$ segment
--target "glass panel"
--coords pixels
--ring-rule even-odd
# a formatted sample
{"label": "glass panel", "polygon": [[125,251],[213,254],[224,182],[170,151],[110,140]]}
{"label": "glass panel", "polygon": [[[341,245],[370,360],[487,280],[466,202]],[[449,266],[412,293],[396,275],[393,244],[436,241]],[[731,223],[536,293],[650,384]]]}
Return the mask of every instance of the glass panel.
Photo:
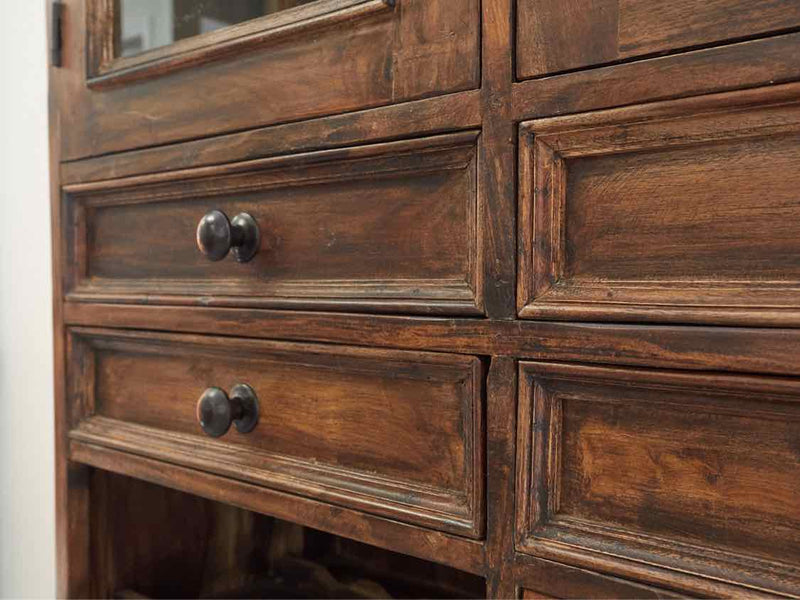
{"label": "glass panel", "polygon": [[115,30],[115,55],[120,56],[130,56],[180,40],[290,8],[310,3],[317,0],[115,0],[115,13],[117,26]]}

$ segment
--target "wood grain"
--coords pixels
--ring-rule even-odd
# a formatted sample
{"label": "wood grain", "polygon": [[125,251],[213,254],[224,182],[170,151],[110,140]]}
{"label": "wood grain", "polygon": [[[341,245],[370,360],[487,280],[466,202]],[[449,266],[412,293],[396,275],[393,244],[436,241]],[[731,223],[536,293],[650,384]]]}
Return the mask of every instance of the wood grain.
{"label": "wood grain", "polygon": [[286,311],[207,308],[201,311],[183,307],[131,306],[65,303],[65,322],[75,325],[165,330],[299,341],[312,340],[321,342],[485,355],[515,356],[525,358],[656,367],[794,375],[800,371],[800,330],[732,327],[668,326],[530,321],[508,321],[355,315],[336,313],[302,313]]}
{"label": "wood grain", "polygon": [[70,459],[78,463],[139,479],[272,516],[355,540],[451,566],[474,574],[483,574],[485,567],[482,543],[477,541],[407,524],[307,498],[278,491],[132,454],[71,440],[69,447]]}
{"label": "wood grain", "polygon": [[[480,241],[476,215],[484,210],[477,189],[477,132],[462,133],[338,150],[330,150],[109,181],[65,186],[65,205],[69,226],[65,231],[69,300],[236,306],[271,306],[465,314],[482,314]],[[262,233],[259,253],[245,265],[230,259],[212,263],[196,249],[195,231],[201,216],[214,208],[233,216],[243,211],[253,215]]]}
{"label": "wood grain", "polygon": [[795,245],[796,191],[800,179],[794,179],[800,155],[795,136],[800,129],[800,104],[779,89],[748,94],[710,96],[698,101],[676,101],[524,123],[520,131],[520,174],[522,191],[520,209],[521,281],[518,300],[521,316],[531,318],[712,323],[742,325],[794,326],[800,323],[800,249]]}
{"label": "wood grain", "polygon": [[748,41],[715,48],[708,48],[680,54],[526,81],[514,84],[512,92],[513,117],[517,120],[554,116],[633,104],[786,83],[800,79],[800,34],[792,33],[764,39]]}
{"label": "wood grain", "polygon": [[605,555],[629,576],[640,561],[748,586],[789,594],[796,592],[800,576],[797,566],[800,469],[798,431],[800,388],[795,380],[728,375],[698,375],[667,371],[630,370],[549,363],[520,363],[521,382],[517,445],[518,479],[517,547],[530,554],[583,566],[579,556]]}
{"label": "wood grain", "polygon": [[328,26],[336,11],[319,18],[317,23],[296,36],[282,37],[266,47],[187,68],[169,71],[170,63],[161,64],[158,71],[146,73],[147,77],[122,85],[99,89],[87,87],[85,48],[92,36],[108,27],[107,19],[90,20],[88,30],[80,24],[88,0],[67,0],[66,13],[71,28],[64,47],[64,65],[56,81],[59,96],[72,99],[60,108],[59,117],[72,134],[62,139],[62,159],[67,160],[203,137],[263,125],[280,123],[386,105],[422,97],[477,88],[479,81],[479,16],[477,0],[453,0],[447,4],[425,0],[401,0],[394,9],[380,10],[370,15],[359,14],[359,4],[348,17]]}
{"label": "wood grain", "polygon": [[64,185],[116,179],[125,177],[245,161],[312,150],[332,149],[372,142],[388,141],[411,137],[478,128],[481,124],[479,91],[466,91],[393,105],[280,125],[251,129],[246,131],[185,142],[61,163],[61,180]]}
{"label": "wood grain", "polygon": [[614,598],[635,600],[640,599],[683,598],[687,596],[666,589],[649,586],[579,568],[566,565],[543,559],[517,553],[514,563],[514,570],[519,590],[519,596],[524,599],[554,598],[595,599]]}
{"label": "wood grain", "polygon": [[705,46],[722,44],[744,38],[768,35],[800,26],[800,3],[782,0],[715,0],[710,2],[687,0],[666,5],[656,0],[517,0],[517,76],[522,79],[609,63]]}
{"label": "wood grain", "polygon": [[392,4],[384,0],[325,0],[277,12],[187,38],[177,40],[170,44],[128,56],[118,56],[114,46],[117,33],[113,30],[119,22],[114,3],[108,0],[85,0],[88,19],[87,37],[88,47],[88,86],[96,88],[113,86],[168,74],[176,70],[194,67],[267,47],[291,37],[300,36],[324,27],[335,27],[340,23],[349,23],[392,8]]}
{"label": "wood grain", "polygon": [[[258,341],[81,329],[72,331],[72,342],[78,349],[70,355],[70,379],[85,392],[70,394],[69,402],[90,406],[86,417],[73,427],[70,438],[192,467],[467,536],[483,536],[483,422],[481,361],[457,355],[394,352],[313,345],[289,345]],[[258,395],[261,415],[254,431],[242,435],[233,430],[217,441],[203,435],[194,412],[197,400],[206,388],[214,386],[228,390],[237,383],[248,383]],[[94,366],[92,375],[79,370],[86,359]]]}

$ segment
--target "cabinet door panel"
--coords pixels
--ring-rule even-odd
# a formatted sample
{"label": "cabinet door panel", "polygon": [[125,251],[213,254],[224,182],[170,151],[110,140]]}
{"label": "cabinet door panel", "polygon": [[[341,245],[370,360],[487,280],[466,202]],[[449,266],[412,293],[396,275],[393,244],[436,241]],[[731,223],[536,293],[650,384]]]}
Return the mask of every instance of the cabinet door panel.
{"label": "cabinet door panel", "polygon": [[800,244],[796,224],[800,218],[800,105],[795,100],[770,103],[775,93],[767,88],[754,95],[726,94],[524,123],[521,128],[520,189],[521,267],[519,306],[523,317],[590,320],[661,321],[747,325],[797,325],[800,321]]}
{"label": "cabinet door panel", "polygon": [[109,0],[66,0],[63,68],[54,71],[53,84],[63,101],[59,116],[63,132],[61,154],[64,161],[124,150],[153,146],[255,127],[363,109],[479,87],[479,0],[449,0],[443,3],[426,0],[318,0],[130,56],[114,57],[114,3]]}
{"label": "cabinet door panel", "polygon": [[647,563],[786,593],[800,591],[800,389],[798,381],[740,376],[722,376],[530,362],[522,364],[518,451],[519,506],[517,546],[524,552],[570,563],[599,553],[628,577],[636,574],[638,564]]}
{"label": "cabinet door panel", "polygon": [[[67,300],[82,301],[365,310],[387,312],[480,314],[481,245],[476,221],[483,212],[478,199],[476,163],[478,132],[463,133],[195,169],[151,176],[68,186],[64,201],[69,218],[66,226]],[[231,219],[242,212],[251,215],[260,232],[256,254],[245,263],[236,262],[232,254],[217,262],[209,260],[197,247],[196,233],[201,217],[213,210],[221,210]]]}
{"label": "cabinet door panel", "polygon": [[794,0],[683,0],[668,2],[660,0],[517,0],[518,19],[517,38],[517,76],[522,79],[620,61],[713,45],[779,32],[800,26],[800,2]]}
{"label": "cabinet door panel", "polygon": [[[482,363],[477,357],[227,338],[74,328],[70,334],[69,376],[71,384],[69,402],[75,416],[70,435],[72,439],[208,472],[472,538],[483,536],[483,476]],[[200,426],[196,404],[209,387],[219,388],[232,396],[236,384],[247,384],[257,396],[259,415],[254,429],[243,433],[233,426],[220,437],[208,437]]]}

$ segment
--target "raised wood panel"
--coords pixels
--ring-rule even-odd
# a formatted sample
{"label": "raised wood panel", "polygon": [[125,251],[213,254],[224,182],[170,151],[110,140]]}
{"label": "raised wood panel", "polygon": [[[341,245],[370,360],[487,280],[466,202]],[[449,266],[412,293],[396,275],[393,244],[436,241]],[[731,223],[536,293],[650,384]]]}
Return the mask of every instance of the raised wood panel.
{"label": "raised wood panel", "polygon": [[267,125],[384,105],[479,87],[479,0],[449,0],[445,3],[426,0],[323,0],[300,9],[308,17],[290,24],[281,12],[237,27],[240,36],[200,49],[169,55],[170,50],[155,51],[151,61],[129,64],[110,63],[106,73],[90,66],[107,63],[103,57],[86,56],[87,46],[102,54],[103,42],[92,44],[93,35],[102,37],[110,25],[107,18],[87,13],[89,3],[108,3],[104,0],[66,0],[64,66],[54,76],[59,95],[70,100],[61,107],[59,118],[70,135],[61,138],[63,160],[70,160]]}
{"label": "raised wood panel", "polygon": [[[72,428],[71,438],[267,486],[470,537],[483,535],[483,472],[482,365],[475,357],[415,352],[387,351],[235,339],[88,329],[73,331],[70,378],[82,380],[81,391],[68,399],[84,407],[85,417]],[[243,435],[233,429],[220,439],[205,437],[196,419],[195,406],[204,389],[215,386],[228,390],[236,383],[247,383],[258,393],[261,420],[254,431]],[[78,370],[88,356],[95,368],[90,377]]]}
{"label": "raised wood panel", "polygon": [[792,594],[800,593],[800,384],[796,380],[665,372],[532,362],[520,364],[520,394],[518,438],[518,483],[517,546],[522,552],[577,565],[600,555],[626,576],[635,576],[641,563],[738,583],[760,590]]}
{"label": "raised wood panel", "polygon": [[625,599],[636,600],[686,597],[678,593],[611,576],[588,570],[518,553],[515,557],[514,571],[518,597],[524,600],[529,599],[559,598],[566,599]]}
{"label": "raised wood panel", "polygon": [[665,3],[660,0],[517,0],[518,27],[517,32],[517,76],[522,79],[609,63],[712,45],[779,32],[800,27],[800,2],[793,0],[683,0]]}
{"label": "raised wood panel", "polygon": [[[65,187],[67,300],[205,305],[303,307],[424,313],[481,314],[482,229],[477,220],[484,212],[477,191],[477,132],[460,133],[339,150],[332,150]],[[197,248],[194,235],[200,218],[211,209],[223,210],[230,218],[243,211],[253,215],[261,232],[260,251],[251,261],[240,265],[231,257],[212,263]]]}
{"label": "raised wood panel", "polygon": [[800,243],[794,224],[800,216],[797,191],[800,186],[800,104],[767,89],[756,96],[713,95],[698,101],[683,100],[567,117],[530,121],[521,125],[520,188],[520,280],[518,304],[522,317],[553,319],[651,321],[780,326],[800,324]]}

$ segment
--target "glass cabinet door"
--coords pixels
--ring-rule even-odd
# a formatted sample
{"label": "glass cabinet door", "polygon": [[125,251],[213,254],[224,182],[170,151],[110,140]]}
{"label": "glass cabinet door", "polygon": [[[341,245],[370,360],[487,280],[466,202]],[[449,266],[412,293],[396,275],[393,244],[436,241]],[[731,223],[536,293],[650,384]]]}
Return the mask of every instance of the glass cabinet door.
{"label": "glass cabinet door", "polygon": [[270,14],[311,3],[317,0],[114,0],[114,57],[133,56],[149,50],[169,45],[177,41],[189,38]]}

